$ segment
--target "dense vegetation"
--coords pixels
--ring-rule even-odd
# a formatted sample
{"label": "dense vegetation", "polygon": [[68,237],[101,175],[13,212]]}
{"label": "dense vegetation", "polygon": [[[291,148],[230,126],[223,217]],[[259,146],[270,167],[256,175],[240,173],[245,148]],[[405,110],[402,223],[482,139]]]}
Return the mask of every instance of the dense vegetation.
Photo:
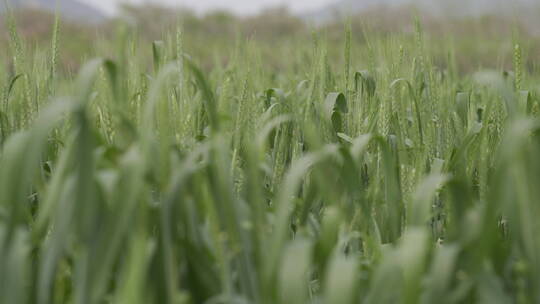
{"label": "dense vegetation", "polygon": [[[116,22],[113,37],[95,38],[91,54],[111,59],[87,59],[76,76],[60,64],[64,42],[73,38],[63,32],[58,19],[51,25],[50,47],[33,44],[20,34],[13,15],[5,22],[10,51],[0,63],[0,240],[0,303],[515,303],[536,303],[540,301],[540,171],[539,70],[529,54],[536,41],[516,28],[496,40],[483,37],[484,33],[463,33],[463,40],[432,34],[416,19],[409,33],[359,30],[349,21],[338,32],[329,28],[260,39],[211,33],[192,35],[188,20],[173,30],[163,30],[162,39],[151,43],[135,28]],[[480,66],[462,67],[468,57],[482,57],[480,52],[457,52],[473,42],[491,54],[510,49],[510,64],[503,57],[482,70]]]}

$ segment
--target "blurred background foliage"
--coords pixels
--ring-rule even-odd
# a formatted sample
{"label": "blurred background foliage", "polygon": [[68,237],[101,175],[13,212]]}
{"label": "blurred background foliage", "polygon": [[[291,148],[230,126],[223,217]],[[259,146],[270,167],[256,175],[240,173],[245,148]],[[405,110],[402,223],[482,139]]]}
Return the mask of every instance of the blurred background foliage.
{"label": "blurred background foliage", "polygon": [[[264,57],[263,65],[276,70],[290,64],[286,59],[291,48],[299,48],[311,42],[314,31],[324,33],[329,45],[343,43],[343,19],[314,25],[291,13],[285,8],[271,8],[252,16],[237,16],[225,11],[215,11],[201,15],[187,9],[172,9],[157,5],[123,5],[118,15],[98,24],[87,24],[66,20],[62,22],[62,53],[59,64],[60,72],[71,73],[77,70],[85,59],[101,54],[108,54],[113,59],[117,45],[113,43],[117,38],[127,35],[136,38],[140,47],[150,56],[152,41],[167,39],[167,35],[173,35],[180,24],[184,30],[186,50],[193,54],[209,69],[217,61],[225,64],[229,59],[229,50],[234,49],[238,40],[248,40],[260,47]],[[422,16],[422,21],[434,63],[444,69],[450,51],[455,58],[460,73],[467,73],[481,68],[510,69],[512,63],[513,47],[516,37],[521,38],[527,60],[524,64],[525,68],[531,71],[538,68],[536,63],[540,57],[540,43],[537,18],[530,11],[526,18],[513,15],[438,16],[423,13],[421,8],[410,6],[394,7],[375,7],[350,17],[356,55],[359,60],[366,59],[365,47],[368,42],[363,33],[370,32],[370,39],[391,40],[398,36],[414,36],[413,16]],[[30,49],[37,49],[50,43],[51,29],[54,22],[54,14],[34,9],[16,10],[19,32],[30,45]],[[9,37],[4,16],[0,16],[0,44],[7,45]],[[337,64],[340,57],[341,49],[329,47],[329,59]],[[2,60],[9,62],[8,48],[1,48],[0,53]]]}

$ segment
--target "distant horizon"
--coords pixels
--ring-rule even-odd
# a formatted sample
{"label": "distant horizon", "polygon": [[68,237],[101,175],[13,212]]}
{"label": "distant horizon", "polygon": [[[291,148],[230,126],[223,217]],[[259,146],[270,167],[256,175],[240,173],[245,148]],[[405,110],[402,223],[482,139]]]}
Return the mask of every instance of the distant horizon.
{"label": "distant horizon", "polygon": [[110,15],[114,15],[117,11],[119,3],[142,4],[146,3],[153,4],[159,4],[167,6],[180,7],[184,7],[202,14],[216,10],[226,10],[238,15],[249,15],[256,14],[268,8],[283,6],[294,12],[300,13],[318,9],[330,4],[339,2],[339,0],[297,0],[293,1],[285,0],[231,0],[227,1],[213,0],[79,0],[79,1],[92,6]]}
{"label": "distant horizon", "polygon": [[91,10],[96,17],[90,22],[98,22],[109,17],[115,17],[118,12],[118,6],[122,3],[129,3],[137,5],[144,4],[154,4],[178,8],[183,7],[193,11],[200,16],[212,11],[226,11],[239,17],[256,15],[269,8],[284,7],[294,15],[310,22],[323,23],[341,16],[358,13],[375,6],[382,5],[389,7],[396,7],[407,4],[420,5],[426,12],[436,16],[476,16],[484,14],[494,14],[507,15],[515,14],[520,5],[521,7],[519,12],[523,13],[532,8],[540,9],[540,3],[536,3],[537,0],[452,0],[6,0],[19,5],[26,5],[34,3],[47,10],[54,11],[55,2],[59,3],[64,11],[62,13],[69,16],[72,12],[76,11],[73,18],[87,18]]}

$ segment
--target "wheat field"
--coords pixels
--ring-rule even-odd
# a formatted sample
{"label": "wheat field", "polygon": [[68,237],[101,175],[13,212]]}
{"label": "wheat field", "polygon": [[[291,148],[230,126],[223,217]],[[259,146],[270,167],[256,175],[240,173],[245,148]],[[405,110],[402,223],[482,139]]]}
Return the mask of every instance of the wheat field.
{"label": "wheat field", "polygon": [[[511,68],[470,68],[471,72],[461,72],[456,62],[457,55],[450,47],[460,42],[433,43],[419,19],[412,20],[413,33],[381,36],[354,31],[348,22],[342,27],[338,44],[316,28],[307,40],[278,42],[273,46],[238,37],[225,48],[211,49],[215,62],[203,61],[182,26],[163,34],[163,39],[145,45],[129,30],[116,40],[100,39],[96,58],[90,58],[74,73],[59,70],[63,41],[61,18],[56,18],[47,47],[35,47],[18,32],[17,21],[12,15],[7,22],[9,42],[5,47],[7,60],[0,61],[0,183],[0,303],[144,303],[333,303],[540,303],[540,142],[539,71],[526,65],[527,41],[511,39]],[[275,52],[279,66],[269,67],[266,54]],[[366,37],[363,44],[356,43],[357,36]]]}

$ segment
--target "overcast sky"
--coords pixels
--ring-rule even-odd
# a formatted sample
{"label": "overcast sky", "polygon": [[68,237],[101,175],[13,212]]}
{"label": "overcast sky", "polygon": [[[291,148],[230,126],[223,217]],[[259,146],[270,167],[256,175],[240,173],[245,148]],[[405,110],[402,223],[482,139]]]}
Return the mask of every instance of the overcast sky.
{"label": "overcast sky", "polygon": [[214,9],[227,9],[239,14],[250,14],[255,13],[264,8],[279,5],[285,5],[294,11],[305,11],[318,8],[330,3],[336,2],[339,0],[79,0],[103,9],[110,13],[114,12],[114,9],[117,3],[122,2],[138,3],[145,2],[158,3],[176,6],[181,6],[188,7],[198,12],[203,12]]}

